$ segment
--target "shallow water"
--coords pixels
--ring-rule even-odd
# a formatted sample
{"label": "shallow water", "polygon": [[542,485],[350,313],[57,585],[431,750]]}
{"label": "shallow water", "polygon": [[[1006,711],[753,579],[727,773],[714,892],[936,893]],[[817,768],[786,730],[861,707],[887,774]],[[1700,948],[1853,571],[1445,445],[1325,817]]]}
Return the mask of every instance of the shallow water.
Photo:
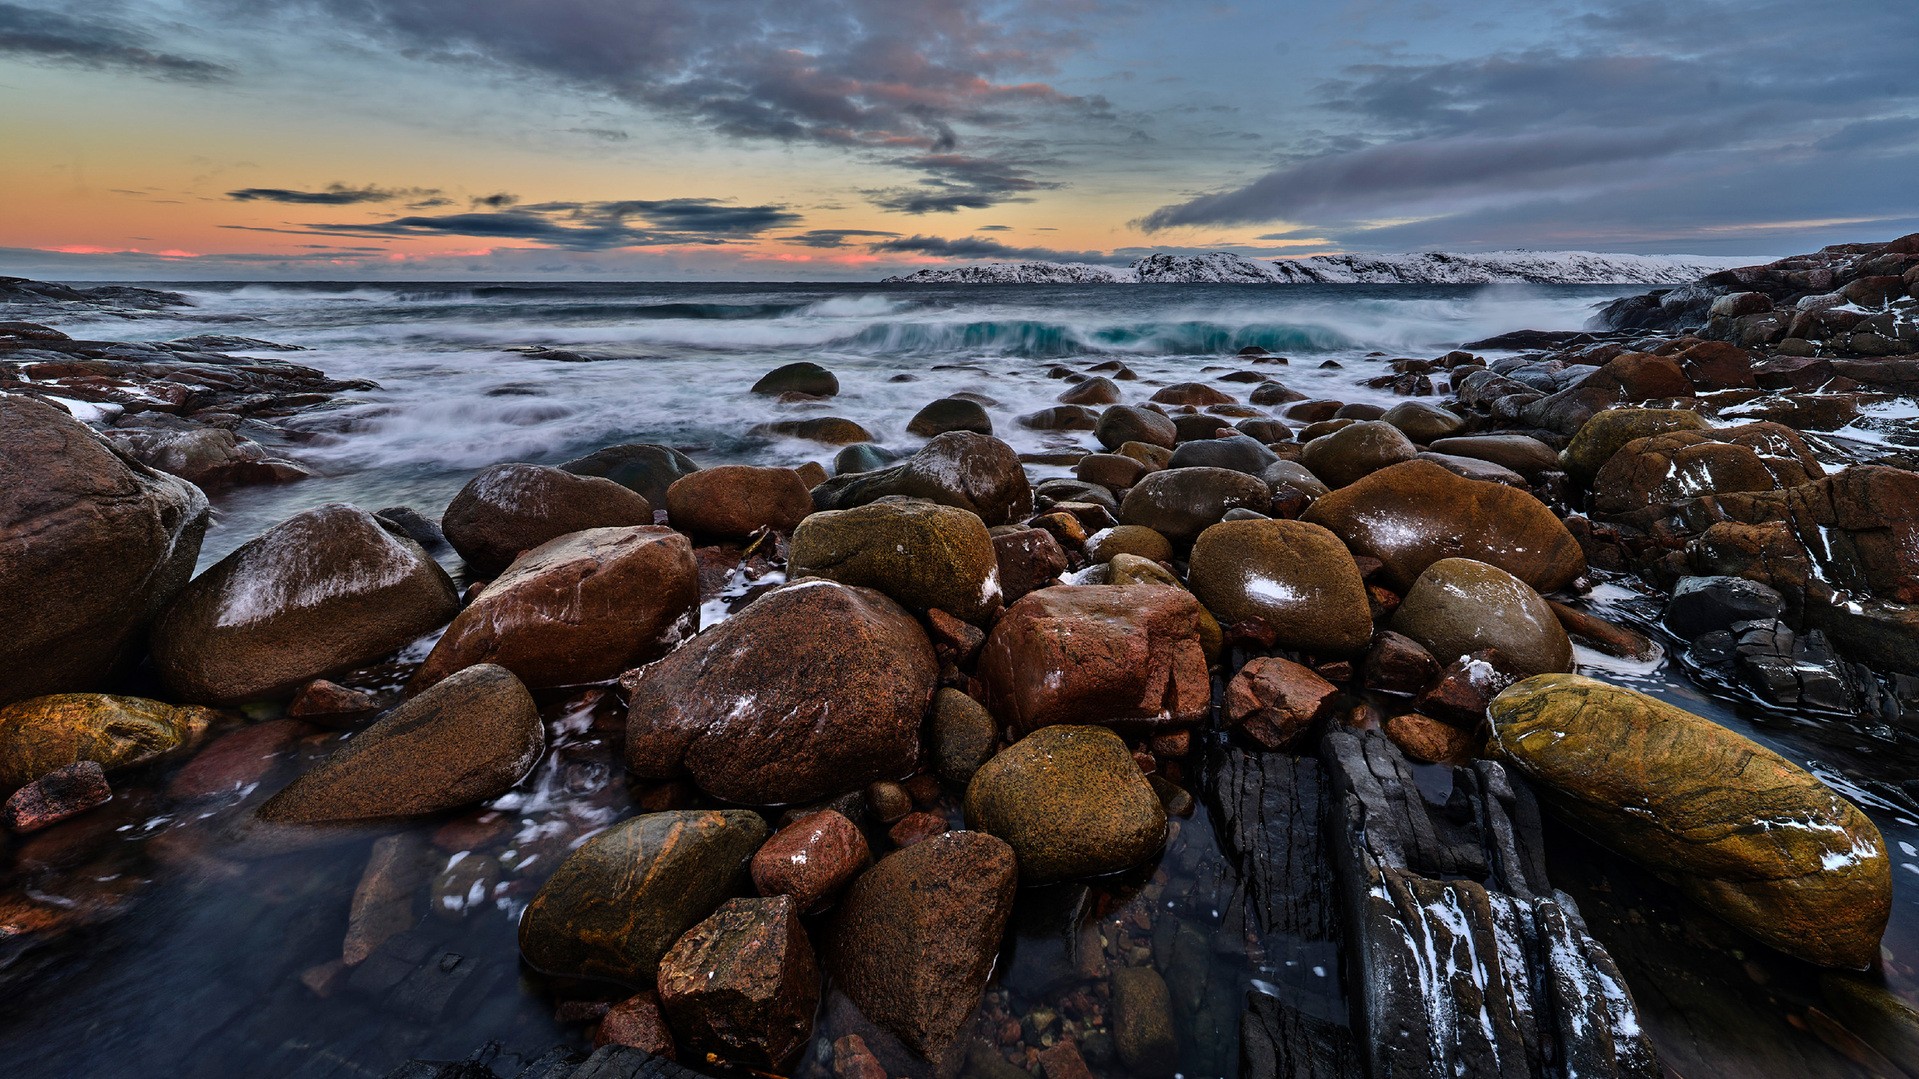
{"label": "shallow water", "polygon": [[[722,285],[279,286],[185,285],[199,306],[178,318],[58,322],[73,336],[159,340],[206,332],[242,334],[309,348],[284,358],[381,386],[290,422],[288,451],[322,475],[304,483],[221,494],[204,564],[297,510],[339,499],[371,508],[406,503],[433,517],[476,468],[504,460],[559,462],[622,440],[671,443],[704,463],[832,461],[832,448],[747,434],[753,424],[796,415],[840,415],[863,423],[889,448],[912,449],[905,423],[923,403],[960,390],[989,395],[996,431],[1024,453],[1092,446],[1091,434],[1026,431],[1014,417],[1048,406],[1063,387],[1046,369],[1120,358],[1142,376],[1126,392],[1238,370],[1235,350],[1256,344],[1291,357],[1291,366],[1260,368],[1310,396],[1388,402],[1391,394],[1359,385],[1397,355],[1428,356],[1507,329],[1578,329],[1595,303],[1630,290],[1577,287],[1241,286],[973,287]],[[220,828],[293,775],[290,762],[259,786],[196,809],[197,821],[151,790],[13,845],[2,883],[100,923],[22,961],[44,970],[0,1015],[0,1055],[10,1074],[381,1074],[409,1056],[461,1057],[488,1039],[529,1054],[581,1036],[582,1023],[555,1014],[556,1001],[591,999],[593,990],[544,980],[519,967],[512,928],[527,899],[565,853],[607,822],[680,796],[668,788],[630,783],[619,763],[620,708],[612,696],[590,691],[544,699],[551,749],[531,777],[488,810],[405,830],[432,873],[478,858],[503,867],[479,900],[429,914],[385,968],[379,955],[347,977],[335,965],[371,837],[274,857],[242,856]],[[1761,712],[1697,686],[1674,662],[1623,664],[1581,651],[1587,672],[1657,694],[1760,739],[1844,789],[1878,822],[1895,854],[1895,907],[1883,977],[1831,979],[1751,945],[1729,958],[1707,920],[1628,867],[1571,836],[1554,836],[1554,880],[1578,896],[1596,935],[1619,956],[1661,1050],[1683,1075],[1850,1074],[1900,1056],[1893,1037],[1863,1032],[1852,987],[1881,985],[1902,1001],[1919,1000],[1919,809],[1896,788],[1911,762],[1838,716],[1815,720]],[[1182,1018],[1185,1076],[1232,1075],[1239,999],[1280,972],[1255,969],[1220,924],[1228,881],[1203,803],[1152,873],[1098,884],[1087,903],[1105,949],[1147,948],[1203,1005]],[[1073,1013],[1037,975],[1059,957],[1022,937],[1004,957],[988,1006]],[[765,370],[802,358],[836,371],[843,393],[828,405],[781,406],[746,391]],[[1648,609],[1629,589],[1603,589],[1596,610],[1627,618]],[[1324,974],[1326,1014],[1342,1010],[1336,970]],[[1022,898],[1021,913],[1039,920],[1055,893]],[[339,735],[315,730],[300,752],[323,753]],[[528,347],[567,351],[571,360],[507,350]]]}

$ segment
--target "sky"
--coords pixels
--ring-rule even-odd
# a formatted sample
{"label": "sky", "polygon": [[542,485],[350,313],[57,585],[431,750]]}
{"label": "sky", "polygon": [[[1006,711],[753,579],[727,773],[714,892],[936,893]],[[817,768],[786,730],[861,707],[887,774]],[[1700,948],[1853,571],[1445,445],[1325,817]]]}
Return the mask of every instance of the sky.
{"label": "sky", "polygon": [[1919,3],[1912,0],[1525,0],[1269,0],[1261,3],[915,0],[0,0],[0,274],[60,279],[357,278],[862,279],[956,261],[1038,259],[1126,264],[1150,251],[1228,251],[1269,259],[1328,253],[1531,248],[1768,257],[1919,232]]}

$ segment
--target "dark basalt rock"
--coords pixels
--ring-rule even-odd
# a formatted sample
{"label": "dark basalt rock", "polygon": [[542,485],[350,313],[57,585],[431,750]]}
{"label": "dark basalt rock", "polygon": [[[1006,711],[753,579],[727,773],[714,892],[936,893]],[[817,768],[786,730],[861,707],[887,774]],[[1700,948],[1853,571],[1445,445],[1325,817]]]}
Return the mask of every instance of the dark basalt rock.
{"label": "dark basalt rock", "polygon": [[622,444],[603,448],[583,457],[561,464],[560,468],[570,473],[609,479],[641,495],[654,507],[666,506],[666,492],[675,480],[699,470],[699,466],[687,455],[670,447],[651,444]]}

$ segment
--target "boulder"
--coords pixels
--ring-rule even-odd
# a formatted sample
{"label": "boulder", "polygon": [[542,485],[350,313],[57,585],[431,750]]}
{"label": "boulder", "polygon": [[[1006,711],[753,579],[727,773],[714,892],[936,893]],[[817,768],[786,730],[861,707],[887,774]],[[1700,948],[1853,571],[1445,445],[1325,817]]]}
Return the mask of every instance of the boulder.
{"label": "boulder", "polygon": [[0,791],[12,792],[51,772],[82,761],[95,761],[107,772],[118,772],[191,750],[203,738],[218,713],[196,706],[175,706],[141,698],[88,693],[46,695],[0,707]]}
{"label": "boulder", "polygon": [[1272,629],[1277,646],[1324,655],[1353,655],[1366,649],[1373,631],[1363,578],[1351,554],[1334,534],[1318,525],[1288,520],[1226,521],[1208,528],[1195,542],[1189,562],[1188,583],[1209,613],[1228,625],[1258,618]]}
{"label": "boulder", "polygon": [[1114,453],[1094,453],[1083,456],[1075,466],[1075,478],[1086,483],[1099,485],[1114,491],[1122,491],[1136,483],[1149,469],[1137,460]]}
{"label": "boulder", "polygon": [[1776,485],[1772,472],[1750,447],[1718,441],[1699,432],[1680,430],[1633,440],[1617,450],[1592,478],[1592,508],[1598,514],[1619,515],[1655,507],[1661,510],[1700,496],[1774,490]]}
{"label": "boulder", "polygon": [[1038,885],[1120,871],[1140,865],[1159,853],[1165,839],[1166,815],[1159,799],[1133,759],[1125,740],[1103,727],[1058,725],[1041,728],[998,753],[980,767],[967,787],[964,804],[968,826],[999,837],[1013,848],[1023,883]]}
{"label": "boulder", "polygon": [[948,832],[887,855],[853,883],[830,930],[827,958],[832,978],[865,1017],[900,1039],[909,1049],[937,1064],[949,1059],[960,1031],[979,1005],[1011,913],[1017,885],[1017,866],[1013,851],[1004,841],[980,832]]}
{"label": "boulder", "polygon": [[1139,442],[1170,449],[1177,443],[1177,430],[1172,420],[1161,412],[1137,406],[1115,405],[1103,410],[1094,429],[1095,437],[1107,450],[1116,450],[1126,442]]}
{"label": "boulder", "polygon": [[1210,684],[1199,636],[1200,605],[1189,592],[1156,585],[1053,586],[1030,594],[1009,607],[994,626],[983,649],[978,669],[996,717],[1023,732],[1054,724],[1107,724],[1180,725],[1199,721],[1210,704]]}
{"label": "boulder", "polygon": [[859,423],[846,418],[829,416],[771,422],[755,425],[747,430],[750,435],[765,437],[780,437],[798,439],[828,445],[846,445],[870,442],[875,436]]}
{"label": "boulder", "polygon": [[835,477],[812,491],[813,507],[819,510],[851,509],[893,494],[917,498],[972,511],[990,526],[1010,523],[1028,516],[1032,508],[1032,489],[1014,449],[992,436],[956,430],[937,436],[908,460],[875,471]]}
{"label": "boulder", "polygon": [[750,388],[752,393],[776,397],[788,393],[798,393],[816,397],[831,397],[839,394],[840,386],[837,376],[815,362],[800,361],[783,365],[764,375]]}
{"label": "boulder", "polygon": [[1053,535],[1044,529],[1003,526],[991,530],[1003,601],[1010,602],[1054,582],[1068,567],[1067,555]]}
{"label": "boulder", "polygon": [[590,528],[653,524],[653,506],[645,498],[611,480],[533,464],[509,463],[487,467],[466,484],[448,505],[441,522],[444,535],[475,575],[490,577],[509,565],[519,554],[559,536]]}
{"label": "boulder", "polygon": [[1356,553],[1380,559],[1389,580],[1398,588],[1408,588],[1430,564],[1448,556],[1470,558],[1503,568],[1543,593],[1566,586],[1587,570],[1582,550],[1555,513],[1529,493],[1502,485],[1466,479],[1430,462],[1413,460],[1387,468],[1316,500],[1301,518],[1328,528]]}
{"label": "boulder", "polygon": [[664,654],[697,629],[699,598],[698,572],[691,545],[684,536],[658,525],[584,530],[554,539],[524,554],[484,588],[452,622],[412,680],[415,688],[430,686],[455,671],[479,663],[498,663],[530,686],[545,687],[605,681]]}
{"label": "boulder", "polygon": [[1128,966],[1114,970],[1111,977],[1111,1022],[1114,1047],[1121,1063],[1134,1075],[1156,1077],[1174,1075],[1179,1069],[1179,1046],[1171,993],[1165,978],[1151,966]]}
{"label": "boulder", "polygon": [[872,443],[859,443],[842,448],[834,457],[833,475],[846,475],[873,471],[894,463],[899,459],[898,455]]}
{"label": "boulder", "polygon": [[1430,443],[1430,449],[1434,452],[1486,461],[1511,470],[1530,480],[1536,480],[1545,473],[1559,471],[1563,467],[1558,452],[1544,442],[1530,436],[1514,434],[1491,434],[1440,438]]}
{"label": "boulder", "polygon": [[1692,641],[1707,633],[1729,629],[1737,622],[1774,620],[1786,612],[1785,599],[1777,590],[1761,582],[1730,576],[1689,576],[1680,579],[1673,587],[1665,615],[1666,626],[1683,640]]}
{"label": "boulder", "polygon": [[827,907],[871,860],[869,847],[857,824],[836,810],[828,809],[808,813],[775,833],[753,856],[750,865],[751,879],[760,896],[790,896],[801,913],[813,914]]}
{"label": "boulder", "polygon": [[792,577],[814,576],[878,590],[916,613],[938,608],[969,622],[982,622],[1001,606],[1001,591],[995,543],[980,518],[970,511],[934,503],[889,499],[846,510],[816,512],[805,519],[793,533],[788,563]]}
{"label": "boulder", "polygon": [[103,767],[93,760],[81,760],[56,769],[15,790],[0,807],[0,824],[17,833],[28,833],[76,816],[111,801],[112,792]]}
{"label": "boulder", "polygon": [[1304,665],[1276,656],[1259,656],[1246,663],[1228,685],[1222,705],[1230,724],[1266,749],[1283,749],[1296,743],[1328,710],[1338,688]]}
{"label": "boulder", "polygon": [[1211,438],[1181,443],[1175,450],[1167,468],[1209,467],[1224,468],[1257,476],[1279,460],[1279,456],[1257,439],[1244,434],[1223,438]]}
{"label": "boulder", "polygon": [[1156,403],[1179,406],[1206,406],[1236,403],[1236,398],[1201,382],[1183,382],[1160,388],[1149,399]]}
{"label": "boulder", "polygon": [[1698,903],[1774,948],[1818,965],[1861,969],[1876,961],[1891,906],[1891,865],[1880,831],[1860,810],[1808,773],[1748,738],[1655,698],[1574,674],[1529,677],[1502,692],[1490,705],[1491,749],[1534,782],[1543,802],[1595,839],[1665,877]]}
{"label": "boulder", "polygon": [[1393,628],[1423,645],[1441,665],[1488,648],[1498,651],[1510,673],[1519,676],[1571,671],[1573,656],[1570,640],[1551,608],[1538,593],[1510,573],[1493,566],[1461,557],[1436,561],[1423,572],[1393,614]]}
{"label": "boulder", "polygon": [[1119,554],[1129,554],[1161,562],[1169,561],[1175,556],[1171,543],[1161,534],[1147,527],[1138,525],[1120,525],[1094,533],[1089,537],[1085,547],[1085,553],[1088,561],[1095,564],[1108,562]]}
{"label": "boulder", "polygon": [[675,1030],[691,1048],[708,1050],[737,1065],[784,1070],[810,1038],[821,990],[819,969],[793,899],[783,896],[727,900],[717,911],[688,930],[660,960],[657,980],[659,1004]]}
{"label": "boulder", "polygon": [[518,935],[522,956],[535,968],[558,976],[611,979],[631,985],[655,985],[661,959],[680,936],[745,887],[748,859],[768,835],[764,820],[745,810],[688,810],[645,814],[622,821],[589,840],[561,864],[533,898],[519,922]]}
{"label": "boulder", "polygon": [[1161,470],[1149,474],[1130,490],[1120,507],[1119,520],[1123,523],[1153,528],[1177,546],[1189,542],[1235,507],[1265,512],[1272,503],[1271,489],[1259,477],[1225,468],[1197,467]]}
{"label": "boulder", "polygon": [[704,469],[677,480],[667,492],[666,506],[669,521],[675,529],[703,536],[745,537],[764,527],[790,534],[814,508],[809,487],[794,469],[732,465]]}
{"label": "boulder", "polygon": [[1342,488],[1385,467],[1412,459],[1418,451],[1411,441],[1398,427],[1381,420],[1354,422],[1306,443],[1302,449],[1299,462],[1332,489]]}
{"label": "boulder", "polygon": [[285,695],[313,679],[375,661],[451,620],[459,611],[458,595],[450,578],[417,544],[387,528],[364,510],[334,502],[289,518],[249,541],[194,579],[161,616],[152,631],[151,650],[155,669],[170,691],[185,699],[213,703],[236,703]]}
{"label": "boulder", "polygon": [[933,694],[939,666],[920,623],[882,593],[818,578],[805,578],[765,593],[726,621],[702,633],[661,660],[621,678],[628,700],[627,765],[639,777],[661,779],[686,774],[709,795],[742,804],[773,805],[811,801],[912,772],[917,755],[919,731]]}
{"label": "boulder", "polygon": [[1689,409],[1657,409],[1628,407],[1610,409],[1594,415],[1578,428],[1563,454],[1563,461],[1567,472],[1582,482],[1590,481],[1618,450],[1635,439],[1677,430],[1704,430],[1709,426],[1697,412]]}
{"label": "boulder", "polygon": [[699,466],[687,455],[670,447],[651,444],[621,444],[600,449],[584,457],[561,464],[560,469],[579,475],[606,478],[642,496],[655,508],[666,505],[666,490],[678,479],[699,470]]}
{"label": "boulder", "polygon": [[919,410],[908,422],[907,430],[910,434],[930,438],[949,431],[969,431],[987,435],[992,435],[993,426],[989,415],[979,403],[961,398],[945,398],[931,402]]}
{"label": "boulder", "polygon": [[1464,427],[1464,421],[1458,415],[1446,409],[1416,401],[1404,401],[1385,411],[1380,419],[1404,432],[1413,442],[1424,445],[1457,433]]}
{"label": "boulder", "polygon": [[957,689],[943,688],[936,693],[933,715],[928,734],[928,746],[935,771],[941,779],[956,786],[964,786],[993,754],[998,738],[997,726],[990,712],[972,697]]}
{"label": "boulder", "polygon": [[514,674],[494,664],[480,664],[457,671],[355,735],[324,761],[262,805],[257,816],[263,821],[291,824],[350,822],[425,815],[467,806],[505,794],[535,765],[545,746],[545,730],[532,697]]}
{"label": "boulder", "polygon": [[1088,406],[1117,404],[1122,397],[1115,381],[1103,376],[1093,376],[1078,383],[1059,394],[1056,400],[1063,404]]}
{"label": "boulder", "polygon": [[49,693],[105,688],[136,657],[150,620],[189,581],[210,516],[206,497],[192,485],[130,460],[58,406],[22,396],[0,394],[0,609],[8,612],[9,630],[0,642],[0,705]]}

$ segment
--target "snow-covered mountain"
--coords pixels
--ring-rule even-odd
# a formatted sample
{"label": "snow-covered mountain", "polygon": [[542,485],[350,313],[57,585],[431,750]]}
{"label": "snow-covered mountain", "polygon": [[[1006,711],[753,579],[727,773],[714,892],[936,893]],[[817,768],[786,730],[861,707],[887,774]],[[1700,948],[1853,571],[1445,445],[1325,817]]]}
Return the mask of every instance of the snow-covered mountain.
{"label": "snow-covered mountain", "polygon": [[1226,252],[1148,255],[1126,268],[1077,263],[1024,262],[983,264],[927,269],[885,280],[890,283],[1257,283],[1564,284],[1678,284],[1751,261],[1744,259],[1697,256],[1655,256],[1569,251],[1505,251],[1472,254],[1428,253],[1376,255],[1326,255],[1287,260],[1257,260]]}

